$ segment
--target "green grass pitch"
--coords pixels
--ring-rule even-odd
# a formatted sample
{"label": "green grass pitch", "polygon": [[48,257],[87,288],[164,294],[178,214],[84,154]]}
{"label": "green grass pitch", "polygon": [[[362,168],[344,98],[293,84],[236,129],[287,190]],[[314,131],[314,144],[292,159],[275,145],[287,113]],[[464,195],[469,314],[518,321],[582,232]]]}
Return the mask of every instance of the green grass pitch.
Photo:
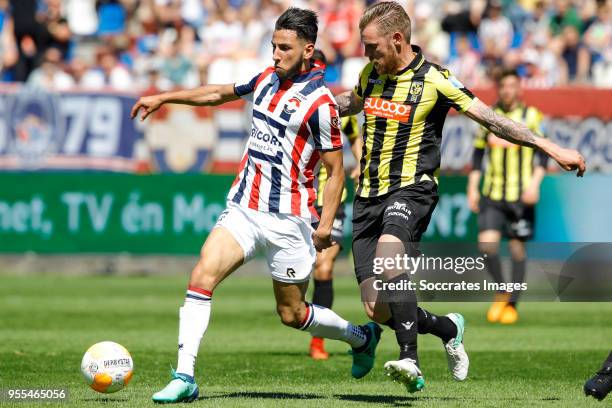
{"label": "green grass pitch", "polygon": [[[306,354],[308,335],[282,326],[275,313],[271,283],[268,278],[237,276],[229,279],[215,292],[211,325],[200,349],[196,375],[202,397],[193,406],[226,407],[375,407],[381,406],[548,407],[604,406],[612,401],[599,402],[583,397],[581,385],[600,365],[612,346],[612,303],[530,303],[520,305],[521,321],[513,327],[486,324],[484,317],[488,305],[483,303],[453,304],[434,303],[426,305],[433,313],[462,312],[467,320],[465,344],[471,359],[470,377],[463,383],[454,382],[447,371],[445,356],[440,342],[431,336],[421,336],[419,340],[421,363],[427,383],[425,391],[412,396],[382,375],[384,361],[396,358],[395,338],[391,330],[385,330],[374,370],[359,382],[350,377],[350,358],[345,343],[327,341],[331,359],[323,362],[312,361]],[[150,396],[168,382],[170,366],[175,364],[178,317],[178,308],[183,300],[186,277],[74,277],[46,275],[22,277],[0,274],[0,388],[67,387],[71,393],[69,401],[55,404],[19,403],[15,407],[65,406],[76,407],[130,407],[153,406]],[[104,339],[119,342],[129,349],[135,362],[135,376],[127,388],[115,394],[102,395],[88,388],[81,376],[79,368],[82,355],[90,345]],[[354,322],[365,322],[354,280],[346,277],[335,280],[336,295],[335,310]]]}

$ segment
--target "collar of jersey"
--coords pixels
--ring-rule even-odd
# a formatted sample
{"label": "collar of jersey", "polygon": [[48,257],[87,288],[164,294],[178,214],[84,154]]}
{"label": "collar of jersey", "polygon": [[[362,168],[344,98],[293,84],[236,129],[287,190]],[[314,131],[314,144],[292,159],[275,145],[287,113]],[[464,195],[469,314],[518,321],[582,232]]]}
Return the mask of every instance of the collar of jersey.
{"label": "collar of jersey", "polygon": [[424,61],[424,57],[423,55],[420,47],[415,45],[411,45],[412,49],[412,51],[416,53],[415,57],[408,66],[407,66],[394,75],[395,77],[400,76],[409,71],[409,70],[416,71],[422,65]]}

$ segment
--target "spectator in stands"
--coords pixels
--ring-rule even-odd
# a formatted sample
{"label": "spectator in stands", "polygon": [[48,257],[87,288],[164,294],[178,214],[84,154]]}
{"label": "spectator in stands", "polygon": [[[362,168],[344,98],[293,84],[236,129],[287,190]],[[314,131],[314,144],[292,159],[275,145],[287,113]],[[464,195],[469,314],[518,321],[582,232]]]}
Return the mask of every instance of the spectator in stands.
{"label": "spectator in stands", "polygon": [[56,48],[48,48],[44,53],[41,65],[33,71],[31,73],[28,78],[28,85],[39,87],[52,90],[61,91],[72,88],[75,84],[73,78],[62,69],[62,58],[61,51]]}
{"label": "spectator in stands", "polygon": [[488,16],[481,21],[478,31],[478,35],[480,43],[482,47],[483,53],[488,58],[495,60],[501,59],[511,47],[514,33],[512,25],[509,19],[502,15],[502,4],[500,0],[491,0],[489,4]]}
{"label": "spectator in stands", "polygon": [[83,57],[77,56],[71,60],[68,71],[72,77],[75,87],[83,88],[87,88],[87,84],[83,81],[89,69],[89,66]]}
{"label": "spectator in stands", "polygon": [[464,85],[469,88],[474,88],[483,85],[484,79],[484,73],[483,73],[479,55],[472,48],[467,36],[463,35],[457,38],[456,44],[457,56],[448,65],[448,67],[455,76],[461,80]]}
{"label": "spectator in stands", "polygon": [[48,48],[53,48],[57,49],[61,52],[62,60],[65,61],[69,61],[71,57],[71,52],[73,47],[72,36],[67,20],[59,14],[56,14],[57,18],[49,19],[45,22],[46,40],[43,47]]}
{"label": "spectator in stands", "polygon": [[606,58],[606,54],[612,53],[612,13],[610,13],[610,4],[602,1],[598,6],[596,18],[590,25],[584,35],[584,43],[589,49],[593,57],[593,61],[596,62]]}
{"label": "spectator in stands", "polygon": [[350,0],[341,2],[328,2],[327,9],[322,12],[320,16],[321,24],[318,45],[325,55],[327,60],[327,66],[325,80],[329,83],[335,83],[340,81],[341,70],[341,66],[346,59],[357,56],[361,54],[360,34],[358,29],[359,19],[363,11],[363,7],[362,3],[356,0]]}
{"label": "spectator in stands", "polygon": [[449,58],[450,39],[448,33],[442,31],[440,19],[435,17],[434,12],[434,6],[429,2],[420,2],[414,6],[414,15],[412,33],[412,42],[421,46],[423,51],[429,60],[443,65]]}
{"label": "spectator in stands", "polygon": [[570,26],[575,28],[577,32],[581,32],[583,24],[576,8],[571,4],[569,0],[556,0],[555,5],[554,12],[550,19],[550,27],[551,33],[555,36],[560,35],[566,27]]}
{"label": "spectator in stands", "polygon": [[524,23],[523,29],[525,34],[530,37],[541,35],[548,35],[549,33],[550,19],[547,13],[546,5],[544,1],[537,1],[534,5],[533,9]]}
{"label": "spectator in stands", "polygon": [[99,25],[98,26],[98,35],[103,36],[115,35],[123,33],[126,28],[126,8],[121,0],[96,0],[96,6],[98,14]]}
{"label": "spectator in stands", "polygon": [[19,57],[17,46],[14,34],[14,29],[13,20],[9,10],[9,5],[8,0],[0,0],[0,81],[11,80],[11,68],[13,68],[17,62]]}
{"label": "spectator in stands", "polygon": [[88,70],[84,75],[82,81],[82,85],[89,89],[99,89],[126,90],[133,89],[133,79],[126,67],[119,63],[119,59],[115,50],[107,46],[103,46],[98,50],[97,61],[97,67]]}
{"label": "spectator in stands", "polygon": [[478,42],[478,38],[477,33],[486,4],[486,0],[470,0],[468,8],[463,8],[461,4],[457,1],[443,2],[442,7],[444,16],[441,25],[442,29],[449,34],[450,38],[449,49],[449,58],[453,58],[457,56],[456,45],[456,41],[460,36],[465,35],[468,39],[474,49],[480,52],[481,48]]}
{"label": "spectator in stands", "polygon": [[328,12],[324,13],[321,17],[323,34],[337,55],[337,60],[340,61],[350,57],[358,56],[361,52],[360,37],[358,27],[359,19],[363,10],[363,6],[357,0],[348,0],[340,2],[332,2],[332,6]]}
{"label": "spectator in stands", "polygon": [[96,32],[98,28],[98,17],[96,9],[96,0],[65,0],[65,9],[66,17],[70,31],[78,36],[85,37],[93,36]]}
{"label": "spectator in stands", "polygon": [[261,56],[269,55],[262,52],[262,48],[267,48],[268,44],[264,44],[264,39],[270,30],[270,28],[265,26],[263,20],[259,14],[260,10],[257,9],[254,3],[248,3],[240,10],[240,19],[244,29],[244,34],[241,48],[242,48],[244,55],[248,58],[257,58]]}
{"label": "spectator in stands", "polygon": [[526,67],[523,84],[524,87],[536,87],[540,88],[566,85],[568,80],[567,75],[567,65],[562,57],[564,46],[563,38],[558,37],[554,38],[550,38],[546,32],[541,32],[530,38],[522,52],[522,56]]}
{"label": "spectator in stands", "polygon": [[[199,82],[194,63],[184,54],[180,52],[180,41],[175,35],[175,39],[169,39],[169,44],[163,44],[160,54],[161,58],[161,70],[160,74],[171,83],[173,87],[178,87],[193,88],[198,86]],[[173,31],[175,29],[168,29]]]}
{"label": "spectator in stands", "polygon": [[567,65],[569,83],[581,84],[585,84],[589,78],[590,70],[591,56],[586,46],[582,43],[578,29],[573,25],[566,25],[563,29],[562,35],[565,45],[562,55],[565,62]]}
{"label": "spectator in stands", "polygon": [[[197,67],[201,83],[225,73],[238,77],[269,64],[271,32],[274,20],[290,5],[314,8],[319,13],[322,29],[319,45],[330,61],[326,79],[342,85],[342,78],[354,77],[354,66],[361,65],[362,51],[356,26],[362,8],[375,0],[42,0],[0,0],[0,70],[12,80],[25,81],[31,71],[40,65],[48,47],[61,53],[60,63],[69,64],[77,84],[86,84],[95,89],[104,87],[130,89],[129,78],[140,86],[148,86],[153,72],[157,83],[165,88],[183,84],[189,63]],[[524,78],[524,86],[556,86],[566,84],[568,75],[573,83],[594,83],[599,86],[612,86],[612,58],[610,0],[401,0],[397,0],[407,8],[413,20],[413,42],[421,46],[429,58],[443,65],[447,65],[470,86],[486,86],[495,67],[504,65],[517,67]],[[83,70],[83,59],[71,64],[72,53],[77,53],[88,62],[99,45],[117,47],[119,39],[124,52],[117,57],[98,57],[96,68]]]}
{"label": "spectator in stands", "polygon": [[35,68],[40,56],[42,55],[40,45],[43,28],[36,18],[38,7],[38,0],[10,0],[10,7],[14,24],[14,30],[19,56],[18,61],[14,69],[15,81],[24,82]]}
{"label": "spectator in stands", "polygon": [[610,3],[601,2],[598,6],[596,19],[589,27],[585,33],[584,38],[584,42],[591,52],[593,64],[592,70],[594,85],[602,87],[612,87],[612,13],[610,9]]}
{"label": "spectator in stands", "polygon": [[203,41],[203,49],[204,53],[200,58],[198,62],[200,69],[202,83],[207,83],[207,71],[209,66],[215,59],[222,58],[234,58],[239,53],[244,35],[244,28],[239,19],[238,11],[231,7],[227,7],[212,18],[211,25],[204,27],[200,30],[200,36]]}

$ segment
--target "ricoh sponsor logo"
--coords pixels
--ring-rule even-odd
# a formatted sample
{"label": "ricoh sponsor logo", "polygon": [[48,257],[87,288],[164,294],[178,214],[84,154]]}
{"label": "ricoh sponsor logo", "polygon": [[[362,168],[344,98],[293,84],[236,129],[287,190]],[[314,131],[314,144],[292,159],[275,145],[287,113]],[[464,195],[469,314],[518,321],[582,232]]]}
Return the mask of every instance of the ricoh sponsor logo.
{"label": "ricoh sponsor logo", "polygon": [[257,140],[262,141],[265,143],[268,143],[275,146],[280,146],[281,144],[276,136],[263,132],[257,128],[253,126],[250,137]]}
{"label": "ricoh sponsor logo", "polygon": [[408,122],[412,108],[411,106],[379,98],[373,98],[366,98],[364,106],[364,111],[368,114],[402,122]]}

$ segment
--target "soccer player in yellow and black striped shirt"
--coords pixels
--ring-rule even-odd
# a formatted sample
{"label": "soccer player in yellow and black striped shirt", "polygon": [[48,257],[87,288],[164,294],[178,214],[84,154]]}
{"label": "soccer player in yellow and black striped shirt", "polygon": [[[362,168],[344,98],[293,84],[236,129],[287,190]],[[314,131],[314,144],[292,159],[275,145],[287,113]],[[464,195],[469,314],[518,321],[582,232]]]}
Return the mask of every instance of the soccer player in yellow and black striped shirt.
{"label": "soccer player in yellow and black striped shirt", "polygon": [[[333,271],[335,260],[340,252],[346,215],[343,207],[347,197],[346,186],[342,193],[341,203],[334,218],[331,236],[334,244],[325,250],[317,253],[313,275],[314,286],[312,303],[321,306],[331,309],[333,302]],[[356,116],[341,117],[341,129],[344,136],[348,139],[355,159],[359,164],[362,146],[362,140],[360,136],[359,124]],[[314,206],[320,217],[322,212],[323,202],[323,194],[327,180],[327,173],[324,166],[320,166],[316,176],[317,184],[317,198]],[[320,337],[312,337],[309,348],[309,354],[313,359],[326,360],[329,356],[324,347],[324,339]],[[359,175],[358,165],[351,174],[351,178],[356,179]]]}
{"label": "soccer player in yellow and black striped shirt", "polygon": [[[483,127],[475,142],[473,157],[473,168],[470,172],[467,191],[469,206],[478,216],[479,233],[478,240],[482,251],[488,255],[485,259],[489,271],[496,282],[504,282],[500,260],[498,254],[501,237],[509,238],[509,244],[512,260],[512,283],[521,283],[525,280],[526,256],[524,242],[532,237],[535,220],[534,206],[539,199],[540,185],[545,173],[548,156],[527,146],[518,146],[496,136],[487,129]],[[520,78],[515,70],[504,70],[498,80],[498,101],[494,108],[496,112],[524,124],[534,133],[542,137],[542,114],[537,108],[525,105],[520,98],[521,92]],[[516,291],[511,294],[506,292],[496,293],[496,299],[486,315],[489,322],[499,322],[505,324],[515,323],[518,319],[516,307],[520,291]],[[479,190],[484,161],[485,170],[481,196]]]}
{"label": "soccer player in yellow and black striped shirt", "polygon": [[[395,332],[400,349],[399,360],[386,362],[385,369],[390,377],[406,385],[408,392],[423,389],[424,380],[418,364],[416,333],[432,333],[443,339],[451,372],[456,381],[466,379],[469,362],[462,344],[464,323],[461,315],[454,313],[444,316],[435,316],[417,307],[415,292],[410,290],[396,292],[393,287],[406,288],[410,282],[407,274],[392,260],[412,252],[412,243],[418,242],[426,229],[438,199],[437,176],[440,163],[440,144],[445,116],[451,107],[475,120],[503,139],[542,150],[552,157],[566,170],[578,169],[578,176],[585,171],[584,159],[577,151],[563,148],[534,134],[526,127],[496,113],[476,98],[446,70],[426,60],[418,47],[410,45],[410,20],[404,9],[395,1],[383,1],[369,6],[364,12],[359,25],[366,56],[371,60],[362,71],[355,90],[335,96],[342,117],[365,111],[364,144],[361,162],[362,173],[354,204],[353,233],[353,250],[356,272],[366,313],[377,322],[389,325]],[[355,350],[373,356],[376,344],[370,344],[368,350]],[[380,277],[388,290],[380,293]],[[382,302],[378,295],[389,295],[387,303]],[[381,276],[374,275],[375,263]]]}

